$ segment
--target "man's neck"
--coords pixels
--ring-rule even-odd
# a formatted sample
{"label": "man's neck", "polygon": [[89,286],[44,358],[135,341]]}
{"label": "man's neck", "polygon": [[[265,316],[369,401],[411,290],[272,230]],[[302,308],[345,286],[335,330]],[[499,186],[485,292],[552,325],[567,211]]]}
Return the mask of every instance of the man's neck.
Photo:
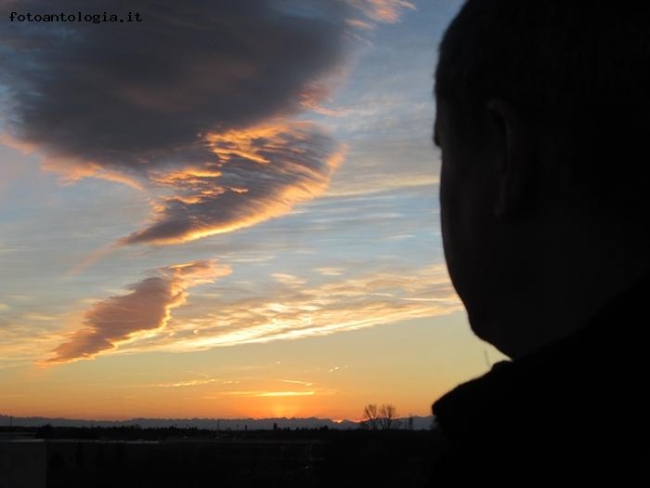
{"label": "man's neck", "polygon": [[527,355],[540,348],[574,334],[601,312],[604,308],[645,276],[650,274],[650,260],[647,254],[629,243],[622,235],[610,235],[606,237],[590,236],[586,232],[579,235],[568,236],[559,244],[556,235],[546,239],[546,252],[540,253],[539,275],[531,277],[529,288],[515,290],[509,308],[505,309],[503,319],[512,339],[512,357],[516,359]]}

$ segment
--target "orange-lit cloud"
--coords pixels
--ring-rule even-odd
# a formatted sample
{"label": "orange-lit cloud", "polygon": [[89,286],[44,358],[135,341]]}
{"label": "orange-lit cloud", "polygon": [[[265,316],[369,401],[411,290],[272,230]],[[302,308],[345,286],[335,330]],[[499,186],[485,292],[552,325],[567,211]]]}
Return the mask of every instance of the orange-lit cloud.
{"label": "orange-lit cloud", "polygon": [[317,393],[314,391],[269,391],[265,392],[260,392],[254,395],[259,398],[272,397],[287,397],[308,396],[312,396]]}
{"label": "orange-lit cloud", "polygon": [[181,388],[199,386],[215,383],[218,379],[200,379],[196,380],[190,380],[172,383],[168,383],[158,384],[154,386],[165,388]]}
{"label": "orange-lit cloud", "polygon": [[97,303],[85,313],[83,328],[71,334],[68,340],[53,350],[55,355],[46,362],[67,362],[92,357],[104,351],[116,348],[119,344],[130,340],[142,333],[153,332],[164,328],[171,316],[171,310],[185,303],[188,289],[194,286],[212,282],[217,278],[229,273],[228,268],[218,268],[214,261],[200,261],[186,264],[171,266],[157,271],[156,275],[130,286],[131,292],[124,295],[114,296]]}
{"label": "orange-lit cloud", "polygon": [[315,385],[308,382],[284,380],[280,381],[305,387],[301,389],[286,389],[270,383],[277,383],[266,380],[262,383],[267,383],[266,388],[239,390],[225,390],[218,393],[222,396],[237,396],[253,398],[272,398],[295,397],[303,397],[333,395],[337,391],[323,386]]}
{"label": "orange-lit cloud", "polygon": [[312,199],[326,191],[332,175],[342,161],[343,147],[337,144],[314,124],[285,121],[244,129],[206,135],[206,143],[219,161],[166,172],[155,172],[150,175],[152,184],[173,194],[157,199],[153,222],[145,228],[119,241],[120,245],[145,243],[152,244],[176,244],[244,228],[287,213],[298,203]]}
{"label": "orange-lit cloud", "polygon": [[7,319],[0,318],[0,370],[7,368],[12,368],[22,364],[28,364],[33,363],[34,358],[42,354],[44,346],[51,338],[51,332],[46,329],[35,326],[33,321],[28,318],[16,318]]}
{"label": "orange-lit cloud", "polygon": [[174,335],[148,338],[125,345],[124,352],[132,351],[161,350],[181,352],[252,343],[261,343],[279,340],[290,340],[327,335],[413,319],[448,314],[461,309],[461,305],[448,279],[445,266],[434,266],[410,273],[386,272],[352,278],[340,278],[315,286],[285,280],[269,290],[269,296],[221,303],[215,313],[213,300],[200,301],[200,297],[193,298],[194,310],[191,317],[184,316],[182,320],[169,322],[168,329]]}
{"label": "orange-lit cloud", "polygon": [[[415,10],[415,6],[412,2],[405,0],[347,0],[352,5],[361,10],[371,19],[376,22],[389,23],[393,23],[398,22],[402,14],[403,10],[408,9]],[[367,27],[367,24],[358,24],[358,21],[352,25],[363,27]]]}

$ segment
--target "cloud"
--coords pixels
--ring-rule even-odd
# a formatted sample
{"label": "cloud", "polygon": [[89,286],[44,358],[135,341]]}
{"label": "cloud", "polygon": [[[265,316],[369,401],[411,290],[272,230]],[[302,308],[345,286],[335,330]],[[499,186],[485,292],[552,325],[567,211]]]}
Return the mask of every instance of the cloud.
{"label": "cloud", "polygon": [[[305,5],[319,6],[329,17],[302,15],[298,18],[291,11],[272,8],[277,2],[262,0],[239,0],[233,3],[196,0],[186,5],[173,0],[154,2],[143,0],[126,4],[100,0],[92,4],[92,11],[124,15],[129,11],[139,12],[144,20],[138,23],[106,23],[97,25],[73,22],[59,23],[11,22],[0,37],[3,55],[3,68],[0,80],[7,90],[12,115],[8,121],[13,132],[23,141],[34,144],[53,158],[64,157],[85,165],[113,166],[136,173],[152,166],[198,161],[211,156],[201,137],[204,133],[253,126],[269,117],[296,113],[300,108],[300,98],[312,81],[324,75],[342,60],[344,29],[336,21],[340,8],[321,8],[333,3],[327,0],[305,0]],[[14,4],[18,12],[51,13],[51,1],[27,0]],[[77,1],[57,2],[56,11],[75,12],[80,9]]]}
{"label": "cloud", "polygon": [[[128,244],[144,243],[171,244],[245,227],[287,212],[294,204],[321,194],[340,160],[341,147],[318,126],[295,122],[290,119],[327,96],[331,87],[324,81],[344,63],[347,26],[343,20],[351,9],[344,1],[304,0],[297,4],[279,0],[240,0],[236,2],[195,1],[183,4],[173,0],[154,2],[143,0],[126,4],[99,0],[87,10],[125,15],[130,11],[139,13],[143,20],[137,23],[11,22],[0,34],[0,100],[6,139],[42,153],[47,168],[62,172],[72,181],[93,176],[130,185],[153,193],[156,207],[152,224],[121,241]],[[51,3],[42,0],[7,2],[17,13],[52,14]],[[56,12],[78,12],[78,2],[67,0],[57,3]],[[159,200],[161,185],[172,192]]]}
{"label": "cloud", "polygon": [[321,268],[317,268],[316,271],[324,276],[339,276],[343,274],[344,270],[343,268],[329,267],[323,267]]}
{"label": "cloud", "polygon": [[[128,11],[140,14],[142,22],[91,23],[75,22],[10,22],[0,34],[0,101],[6,140],[43,154],[45,167],[63,173],[70,182],[91,176],[126,184],[151,193],[155,212],[147,226],[122,239],[119,244],[173,244],[246,227],[288,212],[294,205],[322,194],[342,158],[343,147],[316,125],[293,121],[302,110],[316,110],[332,89],[332,78],[345,64],[350,31],[372,22],[394,22],[410,3],[402,0],[243,0],[223,2],[196,0],[186,4],[175,0],[119,2],[96,0],[82,14],[108,13],[127,18]],[[5,10],[42,15],[79,12],[76,0],[57,1],[56,12],[47,0],[4,1]]]}
{"label": "cloud", "polygon": [[[348,0],[349,3],[360,10],[369,18],[376,22],[387,23],[393,23],[398,22],[404,9],[415,10],[415,6],[412,2],[405,0]],[[367,27],[367,24],[361,24],[360,27]],[[361,22],[357,20],[356,22]]]}
{"label": "cloud", "polygon": [[284,281],[269,288],[267,296],[229,301],[222,300],[216,313],[212,298],[195,297],[193,310],[183,315],[182,320],[172,320],[167,328],[168,334],[144,339],[127,344],[121,352],[130,352],[159,350],[181,352],[211,349],[218,347],[315,337],[419,318],[445,315],[463,309],[448,278],[445,267],[436,265],[417,270],[382,272],[352,278],[334,277],[329,281],[311,286],[296,282]]}
{"label": "cloud", "polygon": [[198,386],[202,386],[207,384],[211,384],[217,381],[217,379],[201,379],[197,380],[190,380],[172,383],[167,383],[157,384],[153,386],[159,387],[166,388],[180,388]]}
{"label": "cloud", "polygon": [[44,344],[46,344],[51,341],[52,331],[45,328],[35,327],[26,320],[21,320],[20,317],[8,317],[0,316],[0,370],[9,367],[14,367],[32,363],[34,358],[42,354]]}
{"label": "cloud", "polygon": [[214,261],[199,261],[191,263],[171,266],[157,271],[156,275],[130,286],[131,293],[112,297],[97,303],[85,313],[83,328],[70,335],[67,341],[54,349],[55,356],[46,362],[64,362],[91,358],[104,351],[116,348],[120,343],[125,342],[144,332],[156,331],[164,328],[171,316],[171,310],[185,303],[188,295],[187,290],[194,286],[213,282],[216,278],[229,274],[228,268],[217,268]]}
{"label": "cloud", "polygon": [[207,135],[210,150],[218,157],[218,162],[188,167],[175,171],[150,175],[152,184],[161,189],[170,191],[171,195],[159,197],[156,201],[153,221],[145,228],[119,241],[120,244],[172,244],[190,241],[247,227],[286,213],[296,204],[321,195],[328,187],[331,177],[343,159],[343,148],[312,123],[283,122],[247,129]]}
{"label": "cloud", "polygon": [[221,395],[226,396],[240,396],[256,398],[277,397],[285,397],[308,396],[312,396],[316,394],[316,391],[268,391],[242,390],[244,391],[239,391],[221,392]]}
{"label": "cloud", "polygon": [[286,397],[307,396],[311,396],[315,395],[316,391],[277,391],[273,392],[260,392],[253,396],[260,397]]}

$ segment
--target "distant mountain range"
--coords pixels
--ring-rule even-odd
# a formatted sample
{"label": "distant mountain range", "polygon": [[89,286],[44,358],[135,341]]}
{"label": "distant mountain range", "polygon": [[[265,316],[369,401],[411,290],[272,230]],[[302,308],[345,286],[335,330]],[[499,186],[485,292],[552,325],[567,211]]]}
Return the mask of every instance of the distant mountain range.
{"label": "distant mountain range", "polygon": [[[38,417],[13,417],[5,415],[0,415],[0,427],[37,427],[45,425],[60,427],[107,427],[138,426],[144,428],[176,427],[183,428],[195,428],[213,430],[270,430],[276,428],[282,429],[289,428],[293,429],[300,428],[314,429],[324,427],[345,430],[360,428],[360,422],[347,420],[339,421],[334,421],[330,419],[308,418],[279,418],[257,419],[250,418],[238,419],[162,419],[138,418],[122,421],[90,420]],[[412,429],[417,430],[430,430],[433,420],[432,416],[422,417],[414,416],[414,417],[397,419],[397,428],[404,429],[410,427],[408,420],[412,419]]]}

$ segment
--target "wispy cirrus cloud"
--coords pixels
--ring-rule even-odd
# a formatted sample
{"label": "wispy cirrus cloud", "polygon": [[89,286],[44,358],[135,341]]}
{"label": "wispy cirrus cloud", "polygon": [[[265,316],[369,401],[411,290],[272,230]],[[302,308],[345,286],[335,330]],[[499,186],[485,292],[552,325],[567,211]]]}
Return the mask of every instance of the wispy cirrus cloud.
{"label": "wispy cirrus cloud", "polygon": [[241,392],[235,392],[229,393],[250,397],[261,398],[284,397],[312,396],[316,394],[316,391],[243,391]]}
{"label": "wispy cirrus cloud", "polygon": [[219,277],[229,274],[229,269],[225,267],[217,267],[215,261],[200,261],[191,263],[171,266],[158,270],[155,275],[130,286],[131,293],[111,297],[95,304],[85,313],[82,328],[72,333],[65,342],[53,350],[54,356],[46,361],[52,363],[59,363],[91,358],[102,352],[116,348],[121,343],[131,340],[139,334],[157,331],[165,327],[171,316],[171,310],[185,303],[188,295],[187,289],[201,284],[210,283]]}
{"label": "wispy cirrus cloud", "polygon": [[164,388],[183,388],[190,387],[201,386],[214,383],[219,380],[213,378],[207,379],[201,378],[203,379],[181,381],[179,382],[167,383],[157,384],[152,386]]}
{"label": "wispy cirrus cloud", "polygon": [[194,307],[191,313],[169,323],[166,334],[131,342],[121,350],[127,352],[162,350],[180,352],[202,350],[235,345],[322,336],[417,318],[450,314],[462,308],[447,276],[445,267],[436,265],[408,273],[387,271],[353,278],[342,277],[311,286],[297,281],[284,280],[269,288],[267,296],[222,302],[215,313],[211,299],[202,302],[200,295],[193,298]]}
{"label": "wispy cirrus cloud", "polygon": [[[224,389],[218,393],[223,396],[237,396],[255,398],[296,397],[320,396],[336,394],[337,391],[326,386],[298,380],[270,380],[267,378],[255,380],[253,377],[243,381],[244,385],[252,387],[247,389]],[[291,390],[285,385],[292,385]]]}
{"label": "wispy cirrus cloud", "polygon": [[34,358],[39,356],[42,352],[44,344],[51,339],[52,332],[38,327],[26,320],[22,320],[17,317],[5,318],[0,316],[0,370],[9,367],[15,367],[21,364],[29,364],[33,362]]}

